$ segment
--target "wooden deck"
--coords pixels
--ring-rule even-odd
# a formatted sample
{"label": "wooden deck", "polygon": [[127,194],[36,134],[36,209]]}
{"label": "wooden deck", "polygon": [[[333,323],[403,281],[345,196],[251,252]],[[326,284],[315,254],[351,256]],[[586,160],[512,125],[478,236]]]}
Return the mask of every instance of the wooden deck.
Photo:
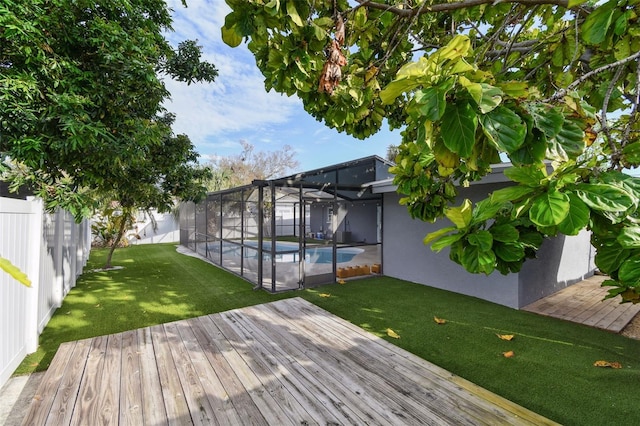
{"label": "wooden deck", "polygon": [[640,310],[640,304],[620,304],[620,297],[603,300],[609,290],[605,287],[601,287],[601,283],[608,277],[595,275],[587,279],[537,301],[523,308],[523,310],[587,325],[617,333],[621,331],[633,318]]}
{"label": "wooden deck", "polygon": [[397,424],[552,424],[548,420],[421,359],[299,298],[295,298],[107,336],[66,343],[61,345],[38,390],[23,425],[107,424],[156,425],[167,424],[276,425]]}

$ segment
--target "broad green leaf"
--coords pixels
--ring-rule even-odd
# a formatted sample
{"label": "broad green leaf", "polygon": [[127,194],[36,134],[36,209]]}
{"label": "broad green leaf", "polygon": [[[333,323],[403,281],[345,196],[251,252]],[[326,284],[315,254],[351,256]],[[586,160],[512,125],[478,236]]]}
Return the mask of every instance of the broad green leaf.
{"label": "broad green leaf", "polygon": [[366,24],[367,20],[367,9],[363,7],[357,9],[354,15],[353,20],[357,28],[361,28]]}
{"label": "broad green leaf", "polygon": [[509,158],[514,165],[531,165],[543,161],[547,151],[547,139],[542,132],[534,130],[527,133],[524,144],[517,150],[508,154]]}
{"label": "broad green leaf", "polygon": [[426,89],[416,92],[415,100],[420,104],[419,111],[427,120],[436,121],[442,117],[445,111],[446,103],[446,91],[442,91],[437,87],[430,87]]}
{"label": "broad green leaf", "polygon": [[496,243],[493,249],[496,256],[506,262],[516,262],[521,261],[525,256],[525,252],[523,244],[514,244]]}
{"label": "broad green leaf", "polygon": [[484,133],[487,137],[498,150],[502,152],[510,153],[518,149],[524,142],[527,130],[526,127],[519,116],[511,110],[503,106],[500,106],[485,115],[480,115],[480,120]]}
{"label": "broad green leaf", "polygon": [[540,232],[534,230],[526,231],[521,230],[520,233],[519,241],[526,246],[536,250],[543,244],[544,238]]}
{"label": "broad green leaf", "polygon": [[497,190],[492,193],[490,198],[492,203],[503,203],[507,201],[515,201],[520,199],[525,196],[532,195],[536,190],[536,188],[527,187],[519,185],[511,186]]}
{"label": "broad green leaf", "polygon": [[494,110],[495,108],[499,106],[502,101],[503,92],[497,87],[484,83],[480,83],[482,88],[482,97],[479,103],[479,107],[482,113],[486,114],[487,113]]}
{"label": "broad green leaf", "polygon": [[280,1],[278,0],[272,0],[265,4],[265,9],[270,16],[276,16],[280,8]]}
{"label": "broad green leaf", "polygon": [[623,283],[629,286],[634,286],[640,284],[640,255],[636,255],[626,259],[622,264],[618,272],[618,279]]}
{"label": "broad green leaf", "polygon": [[541,181],[547,178],[545,166],[535,165],[530,166],[511,167],[504,170],[504,175],[511,180],[531,187],[536,187],[540,185]]}
{"label": "broad green leaf", "polygon": [[448,168],[452,168],[457,167],[460,161],[459,156],[448,149],[441,140],[437,140],[433,147],[433,153],[437,163],[443,167]]}
{"label": "broad green leaf", "polygon": [[548,158],[558,161],[566,161],[569,159],[575,158],[583,153],[585,146],[584,133],[577,124],[571,121],[565,120],[562,127],[557,135],[553,138],[549,140],[547,151]]}
{"label": "broad green leaf", "polygon": [[221,29],[222,39],[224,43],[231,47],[235,47],[239,46],[242,41],[242,36],[238,32],[235,24],[232,28],[228,28],[224,25]]}
{"label": "broad green leaf", "polygon": [[447,45],[441,48],[432,55],[440,64],[446,60],[454,61],[455,60],[467,56],[471,48],[471,42],[469,37],[465,35],[456,35]]}
{"label": "broad green leaf", "polygon": [[628,258],[631,252],[622,248],[621,246],[617,244],[608,244],[598,247],[594,260],[596,265],[603,273],[608,274],[618,270],[623,262]]}
{"label": "broad green leaf", "polygon": [[561,131],[565,119],[562,113],[559,109],[537,104],[528,104],[526,106],[533,119],[535,127],[542,131],[548,139],[555,137]]}
{"label": "broad green leaf", "polygon": [[627,145],[622,149],[623,159],[632,165],[636,165],[640,164],[640,142],[636,142]]}
{"label": "broad green leaf", "polygon": [[27,276],[27,275],[22,272],[19,268],[14,265],[7,259],[0,257],[0,268],[10,275],[19,282],[27,287],[31,287],[31,282]]}
{"label": "broad green leaf", "polygon": [[464,235],[463,233],[455,233],[457,234],[447,235],[432,243],[431,248],[433,252],[439,252],[443,249],[460,240]]}
{"label": "broad green leaf", "polygon": [[423,240],[423,244],[427,245],[433,241],[434,241],[450,232],[458,230],[457,229],[457,228],[453,226],[449,226],[430,233],[425,236]]}
{"label": "broad green leaf", "polygon": [[519,81],[511,81],[507,82],[498,84],[498,87],[506,94],[511,97],[516,98],[523,98],[527,97],[529,93],[528,86],[527,82]]}
{"label": "broad green leaf", "polygon": [[566,235],[576,235],[588,225],[590,217],[590,211],[586,204],[576,195],[570,192],[568,195],[570,202],[569,212],[567,216],[558,226],[559,231]]}
{"label": "broad green leaf", "polygon": [[607,31],[611,25],[617,1],[615,0],[609,0],[607,3],[597,8],[589,14],[587,16],[581,27],[582,38],[586,44],[595,45],[603,42],[606,36]]}
{"label": "broad green leaf", "polygon": [[599,179],[600,182],[612,185],[624,190],[635,200],[634,204],[638,204],[638,195],[640,195],[640,178],[631,176],[618,171],[612,170],[600,174]]}
{"label": "broad green leaf", "polygon": [[397,97],[403,93],[408,92],[420,86],[420,83],[416,81],[416,79],[405,77],[391,81],[379,94],[380,98],[383,104],[388,105],[394,102]]}
{"label": "broad green leaf", "polygon": [[495,217],[498,212],[503,208],[503,203],[493,203],[490,198],[486,198],[476,204],[473,210],[473,222],[477,223],[482,222]]}
{"label": "broad green leaf", "polygon": [[494,225],[489,228],[489,232],[493,235],[493,239],[500,242],[506,243],[518,241],[519,236],[519,232],[513,225],[506,223],[508,224]]}
{"label": "broad green leaf", "polygon": [[296,25],[300,27],[304,26],[304,24],[295,6],[296,1],[286,1],[286,4],[287,14],[291,19],[294,23]]}
{"label": "broad green leaf", "polygon": [[482,99],[482,86],[478,83],[470,81],[469,79],[463,76],[460,76],[458,81],[467,91],[478,105],[479,105]]}
{"label": "broad green leaf", "polygon": [[614,46],[613,53],[614,51],[614,58],[617,60],[622,60],[626,58],[632,54],[631,49],[629,37],[625,37],[618,41]]}
{"label": "broad green leaf", "polygon": [[448,149],[462,157],[468,157],[472,154],[475,141],[475,133],[477,125],[477,116],[468,102],[464,102],[453,105],[449,103],[445,110],[445,114],[442,118],[442,137],[445,145]]}
{"label": "broad green leaf", "polygon": [[569,212],[570,203],[567,195],[557,191],[550,191],[539,195],[534,199],[529,212],[529,217],[532,222],[538,226],[543,227],[550,227],[558,225],[565,219]]}
{"label": "broad green leaf", "polygon": [[615,186],[608,184],[595,184],[584,183],[576,185],[576,193],[581,200],[585,202],[588,206],[597,211],[606,212],[624,212],[634,205],[634,200],[627,192]]}
{"label": "broad green leaf", "polygon": [[640,226],[625,226],[621,231],[616,240],[623,248],[628,249],[640,248]]}
{"label": "broad green leaf", "polygon": [[494,271],[496,259],[495,254],[492,250],[484,251],[477,246],[469,245],[464,247],[460,261],[463,267],[468,271],[474,273],[482,273],[489,274]]}
{"label": "broad green leaf", "polygon": [[470,224],[472,216],[472,205],[470,200],[465,199],[462,205],[457,207],[451,207],[446,209],[444,213],[445,213],[446,217],[450,219],[458,229],[464,229]]}
{"label": "broad green leaf", "polygon": [[446,98],[447,94],[454,86],[454,79],[448,79],[437,86],[427,88],[427,89],[416,91],[415,100],[419,105],[418,112],[428,120],[433,121],[440,120],[445,111],[446,105]]}
{"label": "broad green leaf", "polygon": [[493,244],[493,238],[492,234],[488,231],[484,230],[479,230],[475,232],[468,235],[467,240],[471,245],[479,247],[482,251],[486,251],[490,250]]}
{"label": "broad green leaf", "polygon": [[447,65],[446,73],[449,75],[466,73],[475,69],[473,65],[471,65],[463,59],[459,59]]}
{"label": "broad green leaf", "polygon": [[315,38],[320,41],[325,39],[327,38],[327,34],[326,30],[325,30],[319,26],[314,22],[311,25],[313,32]]}
{"label": "broad green leaf", "polygon": [[459,81],[467,90],[478,106],[482,114],[485,114],[495,109],[502,101],[503,92],[497,87],[484,83],[474,83],[464,77],[460,77]]}

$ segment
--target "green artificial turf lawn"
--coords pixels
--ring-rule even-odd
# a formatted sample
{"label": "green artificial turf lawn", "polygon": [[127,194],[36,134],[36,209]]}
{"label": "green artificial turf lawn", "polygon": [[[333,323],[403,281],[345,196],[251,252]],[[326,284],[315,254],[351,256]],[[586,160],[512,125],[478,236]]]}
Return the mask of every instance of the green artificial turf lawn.
{"label": "green artificial turf lawn", "polygon": [[[640,341],[579,325],[508,308],[478,299],[385,277],[364,279],[302,291],[272,295],[262,291],[254,291],[250,283],[197,259],[179,254],[173,245],[149,245],[116,250],[113,265],[125,266],[122,270],[85,273],[51,320],[40,338],[40,350],[26,359],[18,370],[17,374],[46,369],[61,342],[116,332],[296,296],[300,296],[337,315],[417,355],[502,396],[561,423],[579,425],[640,424]],[[101,267],[106,254],[105,250],[93,250],[87,270]],[[592,366],[598,360],[622,363],[623,369],[600,368]],[[402,337],[394,340],[386,335],[387,327],[392,329]],[[513,341],[500,340],[495,334],[514,334]],[[437,325],[433,316],[447,320],[445,324]],[[515,355],[508,359],[501,354],[512,350]]]}
{"label": "green artificial turf lawn", "polygon": [[262,291],[255,291],[250,283],[232,274],[193,257],[177,253],[175,244],[133,246],[115,250],[111,265],[124,269],[96,272],[92,271],[103,267],[108,250],[98,249],[92,250],[89,261],[77,283],[64,300],[62,307],[57,310],[40,337],[38,351],[26,357],[14,374],[23,374],[47,369],[60,343],[129,330],[276,300],[285,297],[291,297],[292,293],[275,295]]}

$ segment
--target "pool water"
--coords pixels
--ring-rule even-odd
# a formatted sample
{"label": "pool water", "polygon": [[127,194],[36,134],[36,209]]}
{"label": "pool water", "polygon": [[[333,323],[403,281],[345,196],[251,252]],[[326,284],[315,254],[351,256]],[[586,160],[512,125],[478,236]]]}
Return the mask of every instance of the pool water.
{"label": "pool water", "polygon": [[[331,264],[333,260],[333,251],[332,247],[326,247],[312,246],[305,249],[305,263],[316,264]],[[294,243],[280,242],[276,242],[276,249],[275,260],[279,263],[297,263],[299,258],[298,244]],[[336,254],[336,263],[343,263],[351,261],[358,254],[364,252],[362,248],[348,247],[346,248],[338,248]],[[241,257],[241,247],[237,245],[227,243],[223,245],[223,258]],[[257,248],[245,247],[244,259],[257,259],[258,255]],[[270,254],[271,245],[268,241],[263,244],[263,255],[265,260],[270,259]],[[219,252],[220,246],[218,243],[209,243],[208,248],[210,252]],[[253,246],[257,247],[257,242],[245,242],[245,246]]]}

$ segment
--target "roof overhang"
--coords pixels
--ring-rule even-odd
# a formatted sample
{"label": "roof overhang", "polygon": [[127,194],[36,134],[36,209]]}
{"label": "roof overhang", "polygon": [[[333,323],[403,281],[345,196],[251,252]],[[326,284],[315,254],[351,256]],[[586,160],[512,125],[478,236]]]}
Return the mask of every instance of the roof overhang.
{"label": "roof overhang", "polygon": [[[505,170],[513,166],[511,163],[502,163],[491,166],[491,172],[478,181],[470,182],[470,185],[480,185],[511,182],[504,174]],[[363,187],[370,186],[373,193],[376,194],[388,193],[397,191],[397,187],[393,182],[393,178],[390,178],[364,184]]]}

